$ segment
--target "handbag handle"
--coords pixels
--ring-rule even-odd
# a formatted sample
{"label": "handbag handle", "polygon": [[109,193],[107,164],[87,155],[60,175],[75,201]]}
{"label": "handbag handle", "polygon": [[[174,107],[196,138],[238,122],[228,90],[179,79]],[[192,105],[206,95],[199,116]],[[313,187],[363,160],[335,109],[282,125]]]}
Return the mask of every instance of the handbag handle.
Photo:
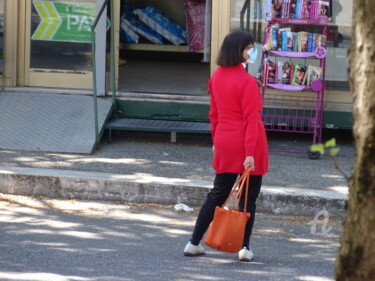
{"label": "handbag handle", "polygon": [[226,200],[222,206],[223,209],[227,204],[235,191],[238,189],[238,193],[236,197],[237,204],[237,208],[236,208],[238,211],[239,205],[238,207],[239,203],[243,190],[245,182],[246,183],[246,187],[245,185],[246,190],[245,193],[246,193],[244,210],[245,214],[247,209],[247,203],[248,191],[250,172],[250,168],[247,168],[236,183],[232,189],[231,192]]}
{"label": "handbag handle", "polygon": [[[250,174],[250,169],[246,176],[243,180],[242,187],[241,185],[241,190],[238,191],[237,197],[238,205],[239,203],[242,195],[243,189],[243,184],[245,184],[245,197],[244,201],[245,201],[244,207],[244,211],[245,213],[247,209],[248,195],[249,184]],[[238,210],[238,207],[237,208]]]}
{"label": "handbag handle", "polygon": [[[243,179],[243,181],[239,191],[238,192],[236,197],[238,204],[239,205],[240,200],[242,195],[243,190],[243,186],[245,183],[245,190],[246,188],[245,194],[245,198],[244,213],[246,213],[247,207],[247,203],[249,184],[250,173],[250,169],[248,167],[248,172]],[[239,206],[237,208],[238,210]]]}

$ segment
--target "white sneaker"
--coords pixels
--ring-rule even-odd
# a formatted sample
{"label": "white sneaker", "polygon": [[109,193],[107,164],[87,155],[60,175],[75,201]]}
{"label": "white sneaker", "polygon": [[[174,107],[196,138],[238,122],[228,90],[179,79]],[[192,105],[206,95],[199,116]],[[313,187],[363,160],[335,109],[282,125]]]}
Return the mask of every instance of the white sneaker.
{"label": "white sneaker", "polygon": [[198,246],[193,245],[190,241],[189,241],[185,247],[184,251],[184,255],[187,256],[196,256],[204,254],[205,252],[204,248],[199,244]]}
{"label": "white sneaker", "polygon": [[239,260],[243,262],[249,262],[253,260],[254,256],[253,252],[250,250],[249,250],[245,247],[239,251]]}

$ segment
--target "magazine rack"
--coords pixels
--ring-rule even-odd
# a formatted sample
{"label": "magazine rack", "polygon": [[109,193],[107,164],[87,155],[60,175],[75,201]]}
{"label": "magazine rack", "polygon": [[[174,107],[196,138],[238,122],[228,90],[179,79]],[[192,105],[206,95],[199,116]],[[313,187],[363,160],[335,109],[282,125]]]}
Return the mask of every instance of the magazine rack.
{"label": "magazine rack", "polygon": [[[328,20],[327,16],[319,15],[316,19],[275,18],[271,18],[268,23],[262,56],[262,64],[257,77],[262,84],[261,90],[263,101],[263,108],[262,117],[266,130],[273,131],[294,133],[311,134],[313,137],[312,144],[321,143],[323,116],[325,75],[326,49],[324,44],[316,44],[313,38],[319,35],[327,36],[327,26]],[[310,45],[306,48],[310,51],[303,50],[307,47],[296,47],[288,48],[285,51],[285,45],[279,48],[268,50],[264,47],[270,42],[267,40],[275,40],[272,36],[278,34],[271,28],[277,26],[277,31],[290,28],[291,36],[301,31],[307,33],[313,29],[317,33],[311,33],[311,42],[305,42]],[[282,64],[284,66],[287,61],[289,66],[295,64],[294,74],[289,76],[280,73]],[[303,81],[299,79],[299,84],[292,80],[296,77],[297,64],[299,68],[302,65],[306,66]],[[318,159],[321,154],[314,152],[301,151],[293,150],[276,150],[285,152],[308,153],[309,159]],[[319,69],[320,77],[316,77],[312,78],[313,70],[310,69]],[[315,61],[315,66],[307,66],[310,61]],[[273,64],[272,69],[272,74],[270,64]],[[277,46],[279,38],[276,38]],[[289,71],[294,70],[291,66]]]}

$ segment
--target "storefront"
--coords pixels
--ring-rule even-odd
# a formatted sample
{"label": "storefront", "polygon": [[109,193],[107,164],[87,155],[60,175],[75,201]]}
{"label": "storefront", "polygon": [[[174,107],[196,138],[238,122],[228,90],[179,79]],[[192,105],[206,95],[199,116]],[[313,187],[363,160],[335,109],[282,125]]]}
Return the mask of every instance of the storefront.
{"label": "storefront", "polygon": [[[117,94],[120,107],[125,116],[149,118],[155,116],[165,119],[171,118],[178,119],[202,120],[207,118],[208,98],[207,81],[215,67],[215,59],[224,36],[230,31],[240,29],[240,16],[245,0],[178,0],[174,1],[162,0],[114,0],[115,57]],[[10,87],[40,87],[66,89],[85,90],[92,90],[92,59],[91,44],[88,36],[93,20],[93,13],[99,9],[103,0],[51,0],[47,1],[13,0],[0,0],[1,64],[0,85]],[[352,0],[332,1],[330,32],[328,43],[325,114],[325,127],[350,128],[351,97],[348,86],[347,63],[346,55],[351,41],[351,28]],[[132,7],[131,13],[139,18],[146,7],[163,14],[172,24],[184,30],[186,38],[180,40],[166,39],[166,35],[151,39],[145,35],[126,38],[124,31],[127,27],[126,7]],[[264,19],[265,0],[252,0],[249,26],[257,41],[257,46],[261,49],[266,23]],[[107,89],[110,87],[109,62],[104,53],[98,66]],[[110,37],[108,32],[103,48],[103,52],[109,53]],[[259,68],[260,60],[248,71],[254,75]]]}
{"label": "storefront", "polygon": [[[349,68],[347,58],[348,53],[352,40],[352,0],[325,0],[329,2],[329,14],[327,44],[326,70],[325,85],[324,110],[324,119],[323,124],[325,128],[343,128],[348,129],[352,127],[352,118],[351,114],[352,106],[352,96],[350,92],[348,80],[348,70]],[[249,30],[255,36],[259,53],[261,53],[264,40],[266,23],[265,18],[266,0],[251,0],[251,9],[249,25]],[[241,0],[231,0],[231,17],[230,22],[231,30],[238,30],[240,27],[240,20],[239,16],[245,1]],[[257,62],[248,72],[255,76],[257,73],[261,62],[261,58],[259,55]],[[284,2],[280,0],[276,2]]]}

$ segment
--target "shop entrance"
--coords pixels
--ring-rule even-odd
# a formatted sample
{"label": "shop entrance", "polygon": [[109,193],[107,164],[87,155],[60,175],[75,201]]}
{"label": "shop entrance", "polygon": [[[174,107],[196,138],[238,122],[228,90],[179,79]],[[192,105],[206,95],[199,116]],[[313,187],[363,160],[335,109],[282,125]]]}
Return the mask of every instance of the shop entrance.
{"label": "shop entrance", "polygon": [[[213,57],[217,56],[219,43],[228,32],[229,26],[230,0],[217,1],[207,0],[181,0],[177,1],[159,0],[122,0],[120,1],[110,1],[115,11],[113,22],[115,32],[115,72],[117,92],[124,93],[147,93],[208,96],[207,82],[215,66]],[[13,47],[8,48],[7,56],[13,53],[13,58],[8,61],[18,61],[13,65],[14,79],[11,85],[73,89],[92,89],[92,54],[91,43],[81,31],[87,31],[93,23],[80,17],[92,14],[90,9],[97,9],[104,0],[72,0],[68,2],[61,0],[21,0],[17,1],[3,1],[9,9],[13,9],[13,16],[6,19],[13,19],[16,24],[6,25],[18,32],[8,32],[8,34],[19,34],[11,37],[17,42],[6,41]],[[142,10],[149,9],[153,10],[153,15],[167,23],[164,30],[148,22],[148,30],[142,31],[145,24],[134,32],[134,28],[129,32],[125,5],[136,5],[130,13],[139,23]],[[103,39],[107,44],[107,62],[104,55],[102,64],[97,64],[97,69],[105,80],[105,89],[108,93],[112,88],[109,59],[110,37],[107,31],[107,40]],[[174,33],[176,28],[183,31],[182,35]],[[140,9],[137,14],[133,12]],[[64,4],[69,6],[64,9]],[[134,24],[134,19],[129,22]],[[179,36],[185,36],[182,40]]]}
{"label": "shop entrance", "polygon": [[211,10],[211,0],[189,0],[179,1],[157,0],[122,0],[120,11],[120,31],[118,92],[123,93],[148,93],[204,96],[208,94],[207,83],[210,76]]}

